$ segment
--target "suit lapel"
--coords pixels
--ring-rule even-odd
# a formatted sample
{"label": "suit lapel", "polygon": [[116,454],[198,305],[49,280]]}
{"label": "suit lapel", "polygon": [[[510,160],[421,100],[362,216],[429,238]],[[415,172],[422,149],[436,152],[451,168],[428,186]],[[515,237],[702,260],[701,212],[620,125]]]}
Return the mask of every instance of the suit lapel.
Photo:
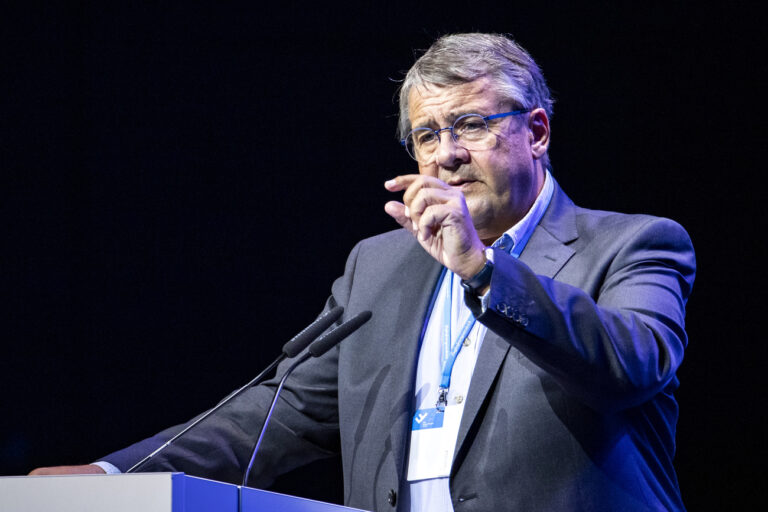
{"label": "suit lapel", "polygon": [[573,254],[574,250],[567,245],[578,237],[578,231],[576,225],[576,217],[575,206],[555,182],[555,188],[550,205],[520,257],[520,261],[526,264],[535,273],[552,279]]}
{"label": "suit lapel", "polygon": [[[489,330],[485,336],[475,365],[465,406],[460,425],[454,456],[454,461],[460,452],[471,426],[475,419],[510,348],[510,344]],[[458,466],[454,465],[452,472],[456,470]]]}
{"label": "suit lapel", "polygon": [[396,305],[400,314],[391,317],[399,319],[395,323],[397,344],[392,348],[393,372],[400,372],[393,375],[393,382],[397,383],[397,388],[393,390],[393,397],[401,397],[396,400],[391,412],[391,424],[390,435],[393,457],[402,482],[406,469],[405,456],[413,413],[413,392],[421,338],[431,299],[441,271],[443,267],[425,251],[414,239],[413,243],[412,254],[408,259],[410,263],[402,268],[401,278],[415,291],[408,301]]}
{"label": "suit lapel", "polygon": [[[520,257],[520,261],[524,262],[536,274],[552,278],[572,256],[575,251],[565,244],[578,238],[575,216],[575,206],[555,182],[555,188],[550,205],[539,223]],[[466,403],[459,430],[454,458],[460,453],[469,431],[510,349],[510,343],[488,329],[484,338],[472,377]],[[457,469],[454,465],[453,472]]]}
{"label": "suit lapel", "polygon": [[528,244],[520,257],[520,261],[524,262],[535,274],[552,278],[573,255],[574,250],[564,244],[544,228],[538,226],[532,236]]}

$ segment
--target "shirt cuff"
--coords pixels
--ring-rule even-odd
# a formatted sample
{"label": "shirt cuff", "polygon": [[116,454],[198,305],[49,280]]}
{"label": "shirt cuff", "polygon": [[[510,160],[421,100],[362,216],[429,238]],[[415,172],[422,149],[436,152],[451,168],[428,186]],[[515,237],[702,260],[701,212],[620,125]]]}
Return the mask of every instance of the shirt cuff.
{"label": "shirt cuff", "polygon": [[108,462],[104,461],[99,461],[92,463],[97,466],[98,466],[104,470],[108,474],[121,474],[122,472],[115,466]]}

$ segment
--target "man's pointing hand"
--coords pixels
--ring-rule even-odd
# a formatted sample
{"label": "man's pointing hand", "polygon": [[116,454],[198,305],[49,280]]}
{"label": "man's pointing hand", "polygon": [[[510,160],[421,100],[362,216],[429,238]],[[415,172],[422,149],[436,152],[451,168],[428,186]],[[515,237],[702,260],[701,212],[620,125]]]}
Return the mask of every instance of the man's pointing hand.
{"label": "man's pointing hand", "polygon": [[385,188],[391,192],[404,191],[403,202],[391,201],[385,204],[385,211],[403,227],[414,235],[425,250],[442,264],[463,279],[469,279],[482,269],[485,263],[484,246],[474,227],[462,192],[433,177],[415,174],[397,176],[385,183]]}

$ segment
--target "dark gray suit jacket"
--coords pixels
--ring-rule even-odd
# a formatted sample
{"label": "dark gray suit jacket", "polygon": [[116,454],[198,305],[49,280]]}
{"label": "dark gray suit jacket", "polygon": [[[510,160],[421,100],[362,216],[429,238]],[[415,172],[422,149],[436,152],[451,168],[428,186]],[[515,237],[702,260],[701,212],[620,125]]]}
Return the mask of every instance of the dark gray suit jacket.
{"label": "dark gray suit jacket", "polygon": [[[455,511],[683,510],[673,462],[677,406],[673,393],[679,384],[675,375],[685,349],[684,308],[694,279],[695,259],[689,238],[680,226],[666,219],[578,209],[557,185],[552,202],[519,260],[497,251],[488,307],[478,318],[489,328],[474,370],[457,443],[450,485]],[[373,319],[326,356],[308,361],[291,376],[271,422],[250,484],[267,486],[275,476],[313,460],[342,453],[346,505],[371,510],[392,511],[391,498],[397,492],[397,510],[408,510],[407,455],[416,363],[426,311],[441,268],[403,229],[362,241],[351,252],[344,275],[335,282],[327,306],[343,305],[347,317],[368,309]],[[155,459],[145,470],[175,470],[238,483],[274,388],[275,381],[248,392]],[[176,430],[171,429],[104,458],[124,470]]]}

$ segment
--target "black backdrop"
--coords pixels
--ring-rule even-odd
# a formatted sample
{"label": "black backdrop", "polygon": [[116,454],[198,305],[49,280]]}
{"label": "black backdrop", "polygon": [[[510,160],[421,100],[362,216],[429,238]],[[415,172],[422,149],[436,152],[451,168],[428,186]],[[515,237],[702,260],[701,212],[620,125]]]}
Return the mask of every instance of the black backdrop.
{"label": "black backdrop", "polygon": [[[758,186],[763,119],[754,110],[765,99],[759,84],[758,16],[743,6],[705,9],[672,1],[641,10],[632,3],[596,2],[574,6],[510,3],[488,9],[470,3],[309,8],[285,3],[267,8],[243,1],[225,5],[105,6],[98,3],[9,9],[3,13],[0,120],[2,328],[0,435],[0,474],[20,474],[40,465],[87,462],[203,410],[247,380],[277,354],[279,346],[315,316],[356,240],[396,227],[383,211],[385,179],[415,168],[395,141],[397,81],[413,61],[413,54],[442,33],[474,30],[512,33],[541,64],[556,98],[551,155],[555,177],[577,204],[597,208],[673,217],[689,230],[698,252],[699,274],[688,309],[689,349],[681,371],[677,466],[685,501],[692,510],[739,508],[764,495],[765,415],[759,384],[765,368],[765,341],[759,333],[762,279],[757,266],[766,254]],[[316,496],[332,500],[338,493],[325,472],[305,472]],[[301,487],[288,478],[279,489],[294,491]]]}

